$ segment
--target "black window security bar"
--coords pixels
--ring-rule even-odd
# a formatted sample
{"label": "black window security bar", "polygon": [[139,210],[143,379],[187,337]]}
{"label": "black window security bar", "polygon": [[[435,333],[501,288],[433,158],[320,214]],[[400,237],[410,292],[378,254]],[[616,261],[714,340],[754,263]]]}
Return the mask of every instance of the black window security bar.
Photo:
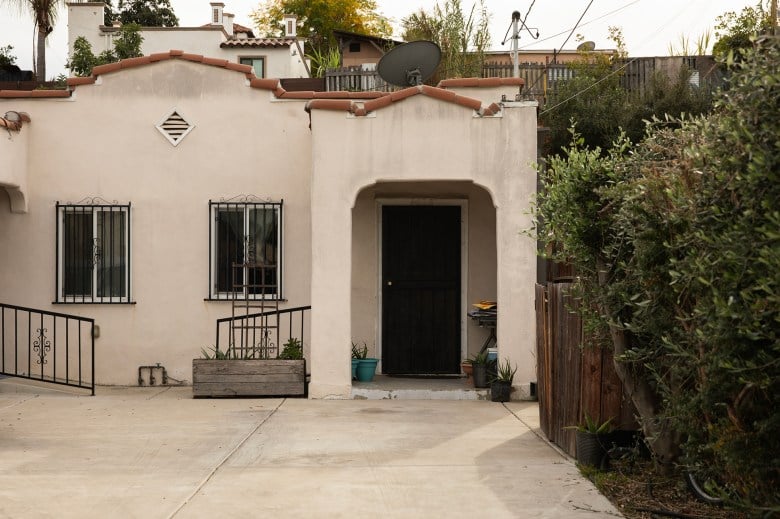
{"label": "black window security bar", "polygon": [[95,391],[94,346],[94,319],[0,303],[0,367],[4,375],[87,389],[94,395]]}
{"label": "black window security bar", "polygon": [[97,203],[100,199],[84,199],[76,204],[57,204],[57,236],[56,303],[130,303],[131,286],[130,271],[130,209],[130,205]]}
{"label": "black window security bar", "polygon": [[[284,344],[291,338],[295,338],[306,344],[309,340],[307,325],[307,317],[312,307],[310,305],[292,308],[217,319],[215,348],[219,352],[227,354],[235,358],[276,358]],[[279,323],[274,326],[267,326],[268,322]]]}
{"label": "black window security bar", "polygon": [[[282,299],[282,252],[283,248],[282,229],[283,202],[259,201],[255,196],[240,196],[232,199],[209,203],[210,224],[209,231],[210,251],[209,262],[209,298],[226,300],[241,299]],[[236,272],[234,268],[238,263],[245,266]]]}

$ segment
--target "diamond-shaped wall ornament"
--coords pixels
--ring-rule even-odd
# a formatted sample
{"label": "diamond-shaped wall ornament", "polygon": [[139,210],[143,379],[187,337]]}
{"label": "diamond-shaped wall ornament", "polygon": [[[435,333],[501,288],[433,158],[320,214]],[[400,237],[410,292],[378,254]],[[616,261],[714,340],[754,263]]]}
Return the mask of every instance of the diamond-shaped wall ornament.
{"label": "diamond-shaped wall ornament", "polygon": [[159,122],[156,127],[160,132],[173,146],[177,146],[185,136],[195,128],[195,125],[187,121],[179,109],[175,108]]}

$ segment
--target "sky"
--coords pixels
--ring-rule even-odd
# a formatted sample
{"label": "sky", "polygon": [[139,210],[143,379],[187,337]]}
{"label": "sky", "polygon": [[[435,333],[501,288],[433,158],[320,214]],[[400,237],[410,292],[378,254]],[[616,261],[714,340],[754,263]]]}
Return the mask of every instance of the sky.
{"label": "sky", "polygon": [[[524,16],[531,6],[526,24],[540,33],[537,41],[526,32],[521,34],[519,43],[520,49],[559,49],[584,12],[582,21],[563,49],[576,49],[576,35],[581,34],[599,48],[614,48],[614,44],[608,39],[608,26],[622,27],[630,56],[667,56],[670,43],[679,49],[681,37],[687,37],[693,49],[697,38],[714,27],[717,17],[727,11],[739,11],[747,5],[755,5],[756,0],[521,0],[484,0],[490,16],[491,50],[510,50],[510,43],[501,44],[510,25],[512,12],[517,10]],[[32,43],[34,39],[32,17],[26,12],[20,13],[13,1],[0,0],[0,48],[11,44],[19,66],[26,70],[32,69]],[[47,75],[53,77],[61,73],[67,74],[67,11],[62,7],[54,32],[48,37],[47,56]],[[390,19],[396,31],[395,36],[400,39],[400,23],[403,18],[421,8],[431,10],[437,0],[377,0],[378,11]],[[170,0],[181,26],[198,26],[209,22],[211,0]],[[235,23],[251,27],[250,12],[260,4],[260,0],[221,0],[225,5],[225,11],[235,14]],[[473,1],[461,0],[465,9],[470,9]]]}

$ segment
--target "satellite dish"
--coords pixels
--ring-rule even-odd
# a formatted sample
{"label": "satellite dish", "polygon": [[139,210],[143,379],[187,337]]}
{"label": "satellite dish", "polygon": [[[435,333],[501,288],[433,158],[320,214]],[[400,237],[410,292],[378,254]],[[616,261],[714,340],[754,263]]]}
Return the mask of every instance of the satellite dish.
{"label": "satellite dish", "polygon": [[595,42],[591,41],[586,41],[582,43],[577,47],[577,51],[590,52],[595,50]]}
{"label": "satellite dish", "polygon": [[433,75],[441,59],[441,51],[438,45],[430,41],[421,40],[403,44],[396,47],[382,57],[378,64],[377,69],[380,76],[386,82],[397,86],[404,87],[421,85],[424,81]]}

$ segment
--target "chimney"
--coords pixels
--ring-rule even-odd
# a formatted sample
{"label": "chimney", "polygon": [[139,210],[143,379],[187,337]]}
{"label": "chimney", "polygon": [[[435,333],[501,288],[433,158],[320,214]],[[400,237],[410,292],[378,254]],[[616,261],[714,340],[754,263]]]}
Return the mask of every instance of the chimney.
{"label": "chimney", "polygon": [[234,20],[234,14],[224,12],[223,15],[223,26],[225,31],[231,38],[234,34],[234,26],[233,28]]}
{"label": "chimney", "polygon": [[296,26],[297,19],[296,15],[292,14],[284,14],[283,19],[285,28],[284,31],[284,36],[290,38],[297,38],[297,24]]}
{"label": "chimney", "polygon": [[211,25],[223,25],[223,15],[224,3],[218,2],[213,2],[210,4],[211,8]]}

